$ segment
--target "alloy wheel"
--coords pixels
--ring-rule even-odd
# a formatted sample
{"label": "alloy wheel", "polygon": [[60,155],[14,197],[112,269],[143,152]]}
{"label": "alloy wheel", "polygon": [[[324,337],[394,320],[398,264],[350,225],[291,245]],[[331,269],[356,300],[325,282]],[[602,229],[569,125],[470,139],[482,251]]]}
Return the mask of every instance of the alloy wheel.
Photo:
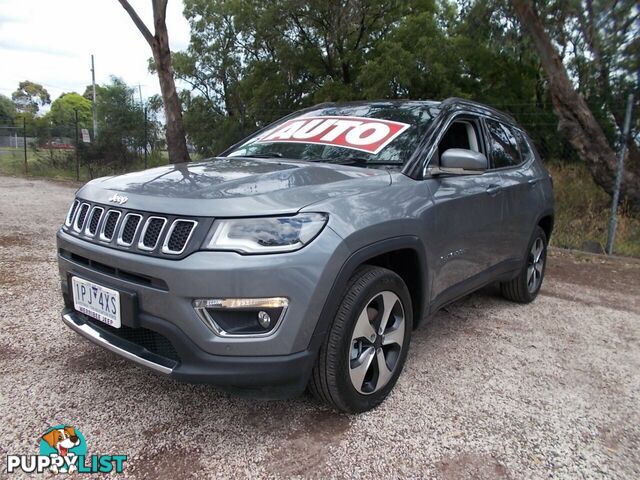
{"label": "alloy wheel", "polygon": [[544,242],[542,238],[538,237],[533,243],[529,255],[527,266],[527,289],[532,293],[538,290],[541,283],[544,266],[545,258],[544,252],[545,248]]}
{"label": "alloy wheel", "polygon": [[359,393],[367,395],[378,391],[389,383],[399,362],[401,351],[404,347],[404,343],[406,323],[403,305],[398,296],[390,291],[384,291],[375,295],[365,306],[357,318],[351,340],[351,347],[349,353],[349,372],[352,385]]}

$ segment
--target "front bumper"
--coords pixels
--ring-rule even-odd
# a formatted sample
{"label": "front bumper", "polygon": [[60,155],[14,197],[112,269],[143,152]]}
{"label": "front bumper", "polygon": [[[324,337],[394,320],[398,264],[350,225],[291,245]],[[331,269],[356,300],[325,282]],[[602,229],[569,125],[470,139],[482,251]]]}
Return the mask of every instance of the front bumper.
{"label": "front bumper", "polygon": [[153,352],[134,342],[126,340],[95,323],[89,321],[81,314],[71,309],[64,309],[62,316],[63,322],[77,333],[94,343],[137,364],[178,380],[193,383],[210,383],[216,385],[250,390],[279,396],[299,393],[304,389],[316,356],[308,350],[289,355],[273,356],[231,357],[207,354],[201,350],[176,327],[145,319],[144,324],[149,324],[170,339],[179,356],[179,360],[171,359]]}
{"label": "front bumper", "polygon": [[[240,387],[287,385],[295,389],[303,388],[313,365],[315,351],[310,345],[321,312],[336,277],[349,253],[341,238],[330,229],[326,227],[314,242],[298,252],[273,255],[244,256],[231,252],[197,252],[181,260],[172,260],[119,251],[84,241],[60,230],[57,235],[59,268],[65,306],[63,322],[85,338],[139,364],[179,380]],[[274,297],[283,296],[289,298],[289,306],[280,326],[272,335],[255,338],[221,337],[206,326],[193,308],[194,299],[209,298]],[[162,335],[175,350],[175,355],[163,355],[122,336],[123,332],[93,321],[73,310],[69,284],[71,276],[77,276],[120,291],[126,302],[123,306],[122,327],[131,333],[146,332]]]}

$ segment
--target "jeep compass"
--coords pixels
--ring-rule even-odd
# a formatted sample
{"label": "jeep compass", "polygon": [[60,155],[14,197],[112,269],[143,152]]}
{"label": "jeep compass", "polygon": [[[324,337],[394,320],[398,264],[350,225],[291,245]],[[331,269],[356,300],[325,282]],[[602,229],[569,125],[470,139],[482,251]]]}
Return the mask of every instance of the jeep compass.
{"label": "jeep compass", "polygon": [[297,112],[269,125],[208,161],[172,165],[91,181],[79,190],[57,235],[65,324],[88,340],[160,374],[189,382],[204,382],[270,397],[295,395],[307,388],[317,397],[343,412],[362,412],[377,406],[392,391],[405,363],[413,330],[441,307],[488,284],[498,282],[506,299],[526,304],[535,298],[543,281],[548,240],[553,227],[552,182],[528,134],[507,115],[473,102],[453,98],[442,101],[387,101],[323,104]]}

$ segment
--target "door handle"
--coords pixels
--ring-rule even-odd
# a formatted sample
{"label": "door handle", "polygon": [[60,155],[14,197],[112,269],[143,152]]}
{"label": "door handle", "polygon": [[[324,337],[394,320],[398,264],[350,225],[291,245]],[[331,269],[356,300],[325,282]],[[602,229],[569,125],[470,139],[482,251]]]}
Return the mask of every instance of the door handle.
{"label": "door handle", "polygon": [[533,179],[531,179],[527,182],[530,187],[533,187],[538,183],[539,179],[535,178]]}
{"label": "door handle", "polygon": [[492,196],[494,196],[501,192],[502,191],[502,187],[501,186],[496,184],[492,184],[486,188],[486,193]]}

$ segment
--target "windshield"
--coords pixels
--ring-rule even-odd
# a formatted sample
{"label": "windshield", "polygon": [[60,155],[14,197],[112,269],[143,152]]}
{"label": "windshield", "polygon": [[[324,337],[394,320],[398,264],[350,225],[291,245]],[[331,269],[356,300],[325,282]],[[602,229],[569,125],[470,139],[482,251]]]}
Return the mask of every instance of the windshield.
{"label": "windshield", "polygon": [[227,156],[241,156],[274,157],[310,161],[352,164],[368,167],[383,166],[400,166],[411,156],[430,123],[439,112],[438,103],[432,102],[407,102],[380,102],[361,104],[337,105],[319,107],[276,123],[227,153]]}

